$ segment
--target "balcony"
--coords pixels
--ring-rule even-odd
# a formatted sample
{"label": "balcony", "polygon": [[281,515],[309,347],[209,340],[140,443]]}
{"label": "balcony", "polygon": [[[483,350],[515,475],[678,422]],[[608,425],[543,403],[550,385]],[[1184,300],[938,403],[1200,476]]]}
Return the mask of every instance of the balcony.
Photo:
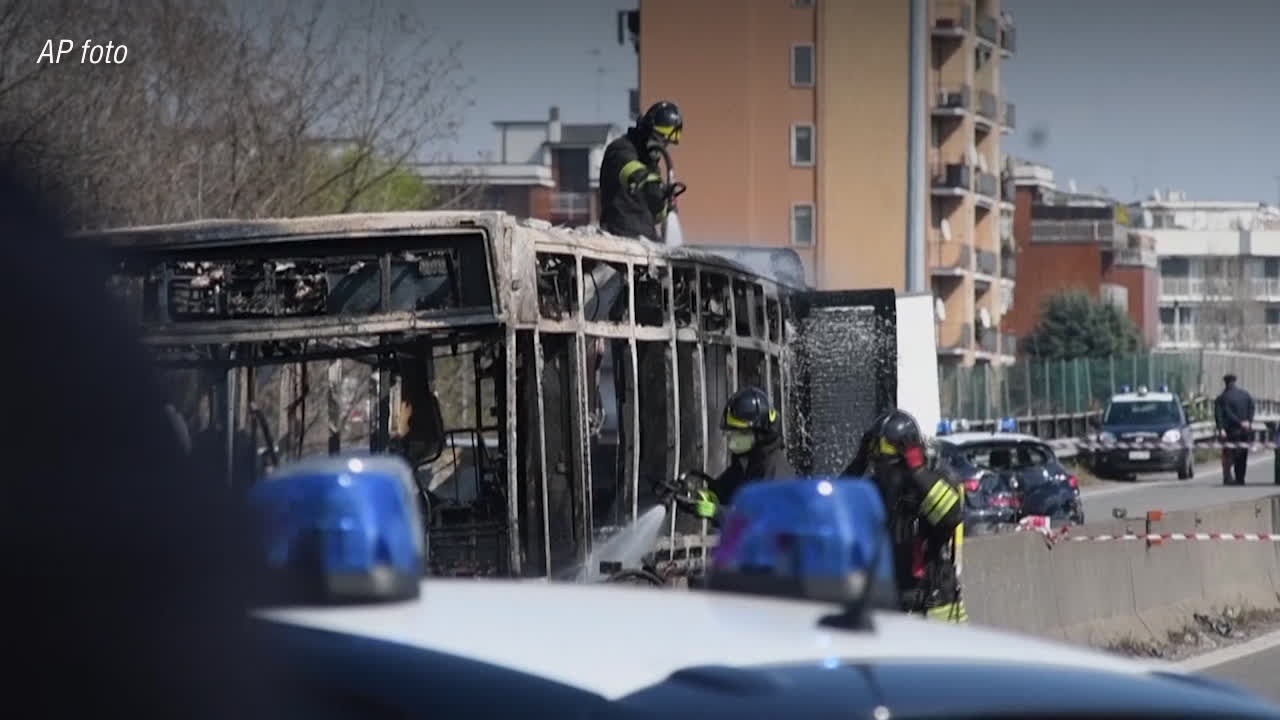
{"label": "balcony", "polygon": [[1157,268],[1157,255],[1154,250],[1135,248],[1109,248],[1112,258],[1112,263],[1117,266],[1128,267],[1140,267]]}
{"label": "balcony", "polygon": [[1005,18],[1000,31],[1000,47],[1002,54],[1006,57],[1010,57],[1015,53],[1017,48],[1016,37],[1016,29],[1009,18]]}
{"label": "balcony", "polygon": [[[1239,296],[1239,282],[1230,278],[1207,278],[1203,276],[1161,276],[1159,293],[1163,297],[1186,298],[1190,300],[1205,300],[1232,299]],[[1262,300],[1280,296],[1280,278],[1270,277],[1251,277],[1245,280],[1245,292],[1247,297],[1257,300]],[[1140,252],[1148,253],[1153,252],[1145,250]]]}
{"label": "balcony", "polygon": [[1165,345],[1192,345],[1197,344],[1197,333],[1195,325],[1187,324],[1176,324],[1172,325],[1164,324],[1160,324],[1159,329],[1160,344]]}
{"label": "balcony", "polygon": [[978,90],[977,97],[975,123],[977,129],[983,132],[989,132],[997,121],[999,109],[999,103],[997,97],[991,92],[984,90]]}
{"label": "balcony", "polygon": [[933,37],[964,37],[972,27],[973,17],[973,11],[971,2],[959,0],[939,0],[934,3],[935,15],[932,31]]}
{"label": "balcony", "polygon": [[1000,24],[996,17],[988,15],[978,15],[976,21],[976,26],[977,36],[982,40],[994,45],[998,44],[1000,40]]}
{"label": "balcony", "polygon": [[1001,333],[1000,340],[1000,352],[1005,355],[1013,356],[1017,354],[1018,344],[1018,337],[1010,333]]}
{"label": "balcony", "polygon": [[939,352],[946,353],[962,353],[972,347],[972,339],[973,327],[970,323],[956,324],[948,324],[944,322],[938,327],[937,346]]}
{"label": "balcony", "polygon": [[930,243],[929,254],[929,265],[934,276],[959,276],[969,271],[971,264],[971,247],[967,243],[953,240],[949,241],[936,240]]}
{"label": "balcony", "polygon": [[1000,247],[1003,254],[1012,255],[1017,249],[1017,245],[1013,230],[1013,219],[1012,214],[1002,213],[999,219],[999,229]]}
{"label": "balcony", "polygon": [[1204,279],[1200,277],[1178,276],[1172,276],[1168,277],[1162,276],[1159,282],[1159,294],[1163,297],[1199,297],[1203,295],[1205,287]]}
{"label": "balcony", "polygon": [[1280,278],[1274,277],[1253,277],[1249,279],[1250,290],[1253,297],[1260,298],[1267,298],[1280,296]]}
{"label": "balcony", "polygon": [[932,110],[934,115],[949,116],[961,116],[970,108],[972,93],[970,86],[962,85],[954,88],[941,89],[937,92],[935,105]]}
{"label": "balcony", "polygon": [[998,352],[998,342],[1001,334],[994,328],[984,329],[977,329],[978,349],[988,353],[994,353]]}
{"label": "balcony", "polygon": [[951,163],[937,166],[933,175],[933,190],[935,194],[942,194],[961,195],[971,190],[973,173],[972,168],[962,163]]}
{"label": "balcony", "polygon": [[977,249],[975,252],[977,260],[976,267],[976,272],[985,275],[995,277],[998,272],[998,257],[996,253],[985,250]]}
{"label": "balcony", "polygon": [[1031,225],[1031,241],[1036,244],[1049,243],[1103,244],[1118,248],[1125,247],[1128,239],[1128,228],[1122,224],[1107,220],[1065,219],[1037,219],[1033,217]]}
{"label": "balcony", "polygon": [[591,202],[592,194],[587,192],[557,192],[552,195],[550,212],[556,222],[563,222],[573,220],[583,220],[591,218]]}
{"label": "balcony", "polygon": [[976,175],[975,191],[980,195],[988,197],[993,201],[998,199],[1000,184],[998,176],[994,174],[979,171]]}
{"label": "balcony", "polygon": [[1001,191],[1001,200],[1010,204],[1010,210],[1015,201],[1017,193],[1017,182],[1012,174],[1002,173],[1000,177]]}
{"label": "balcony", "polygon": [[1001,253],[1001,262],[1000,277],[1015,281],[1017,274],[1017,264],[1016,255],[1009,253]]}
{"label": "balcony", "polygon": [[1003,105],[1003,110],[1001,114],[1000,121],[1004,131],[1010,134],[1016,127],[1016,104],[1006,101]]}

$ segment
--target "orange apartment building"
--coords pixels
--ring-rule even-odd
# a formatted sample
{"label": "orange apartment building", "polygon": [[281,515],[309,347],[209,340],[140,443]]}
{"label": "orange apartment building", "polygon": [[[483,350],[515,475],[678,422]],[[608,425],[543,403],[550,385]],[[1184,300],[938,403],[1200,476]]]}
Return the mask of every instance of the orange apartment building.
{"label": "orange apartment building", "polygon": [[[686,121],[682,144],[673,154],[677,176],[691,188],[680,200],[686,242],[791,247],[802,257],[810,283],[820,288],[905,287],[906,265],[910,17],[908,0],[639,0],[638,22],[631,21],[639,54],[639,107],[667,98],[680,104]],[[944,365],[1011,362],[1013,341],[999,330],[1014,295],[1011,180],[1002,170],[1001,136],[1013,130],[1014,108],[1001,97],[1000,65],[1014,53],[1014,28],[996,0],[933,0],[930,4],[930,62],[927,69],[928,195],[927,265],[938,312],[938,356]]]}

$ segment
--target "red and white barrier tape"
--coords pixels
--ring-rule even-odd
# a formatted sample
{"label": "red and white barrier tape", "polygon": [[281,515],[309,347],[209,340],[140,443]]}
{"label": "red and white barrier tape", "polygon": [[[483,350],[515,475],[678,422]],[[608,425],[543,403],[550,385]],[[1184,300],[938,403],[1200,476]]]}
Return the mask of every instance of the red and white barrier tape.
{"label": "red and white barrier tape", "polygon": [[1138,534],[1105,535],[1067,535],[1065,532],[1061,534],[1060,539],[1073,542],[1134,541],[1162,542],[1167,541],[1207,541],[1214,540],[1225,541],[1280,542],[1280,534],[1264,533],[1160,533]]}
{"label": "red and white barrier tape", "polygon": [[[1079,449],[1086,449],[1094,452],[1112,450],[1179,450],[1187,446],[1181,442],[1143,441],[1127,441],[1105,442],[1082,438],[1065,438],[1045,441],[1051,444],[1073,444]],[[1255,451],[1280,448],[1280,442],[1268,441],[1231,441],[1209,440],[1195,442],[1193,446],[1197,449],[1247,449]]]}
{"label": "red and white barrier tape", "polygon": [[1049,544],[1060,542],[1107,542],[1111,541],[1124,542],[1144,541],[1151,543],[1161,543],[1167,541],[1227,541],[1250,542],[1280,542],[1280,533],[1231,533],[1221,532],[1199,533],[1133,533],[1086,535],[1070,535],[1071,526],[1067,526],[1055,531],[1051,527],[1047,517],[1031,516],[1020,521],[1017,530],[1021,532],[1036,532],[1044,536]]}

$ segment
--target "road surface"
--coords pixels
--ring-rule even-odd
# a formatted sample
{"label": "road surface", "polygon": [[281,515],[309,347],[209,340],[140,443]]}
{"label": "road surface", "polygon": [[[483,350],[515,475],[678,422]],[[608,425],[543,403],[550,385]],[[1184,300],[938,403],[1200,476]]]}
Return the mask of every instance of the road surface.
{"label": "road surface", "polygon": [[1177,511],[1194,509],[1266,496],[1280,493],[1280,487],[1274,484],[1274,453],[1270,449],[1251,458],[1244,486],[1222,486],[1221,463],[1216,461],[1197,466],[1195,478],[1180,482],[1173,473],[1140,476],[1136,482],[1107,482],[1082,489],[1087,523],[1105,522],[1111,519],[1113,507],[1126,508],[1129,518],[1142,517],[1149,510]]}
{"label": "road surface", "polygon": [[1223,680],[1252,691],[1269,700],[1280,703],[1280,684],[1276,680],[1280,675],[1280,630],[1253,639],[1241,645],[1210,652],[1179,663],[1184,669]]}

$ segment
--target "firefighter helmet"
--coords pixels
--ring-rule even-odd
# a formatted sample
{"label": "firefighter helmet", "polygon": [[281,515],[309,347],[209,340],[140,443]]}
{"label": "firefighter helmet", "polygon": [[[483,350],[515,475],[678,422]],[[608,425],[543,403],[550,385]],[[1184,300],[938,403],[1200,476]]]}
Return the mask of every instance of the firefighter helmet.
{"label": "firefighter helmet", "polygon": [[873,424],[871,434],[871,455],[881,461],[895,460],[902,457],[908,449],[915,448],[923,450],[923,438],[919,425],[913,416],[901,409],[892,409],[880,415]]}
{"label": "firefighter helmet", "polygon": [[766,393],[755,387],[748,387],[740,390],[732,395],[726,404],[722,418],[722,429],[728,431],[753,431],[758,436],[771,437],[777,433],[780,422],[778,411],[772,406]]}
{"label": "firefighter helmet", "polygon": [[664,144],[679,144],[682,128],[682,116],[677,104],[664,100],[653,104],[638,121],[637,126],[646,132],[652,138]]}

